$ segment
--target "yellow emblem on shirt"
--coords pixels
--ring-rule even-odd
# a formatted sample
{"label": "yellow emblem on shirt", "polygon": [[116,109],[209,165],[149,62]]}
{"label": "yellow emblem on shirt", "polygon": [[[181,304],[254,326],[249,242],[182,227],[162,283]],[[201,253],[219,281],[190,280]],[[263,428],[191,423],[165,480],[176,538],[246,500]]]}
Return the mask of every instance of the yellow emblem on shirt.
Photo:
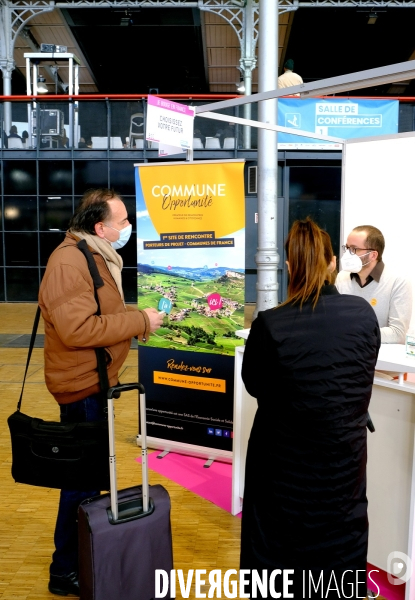
{"label": "yellow emblem on shirt", "polygon": [[377,299],[376,298],[372,298],[370,301],[370,305],[373,307],[376,306],[377,302]]}

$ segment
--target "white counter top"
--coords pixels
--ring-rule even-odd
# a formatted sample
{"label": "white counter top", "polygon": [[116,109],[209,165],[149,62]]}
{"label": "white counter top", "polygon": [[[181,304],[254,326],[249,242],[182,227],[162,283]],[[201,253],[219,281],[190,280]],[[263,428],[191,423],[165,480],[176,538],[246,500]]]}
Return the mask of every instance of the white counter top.
{"label": "white counter top", "polygon": [[235,331],[235,335],[244,339],[247,339],[250,331],[249,327],[248,329],[239,330]]}
{"label": "white counter top", "polygon": [[376,366],[376,370],[383,370],[401,372],[415,372],[415,357],[409,357],[406,353],[404,344],[382,344],[380,349]]}

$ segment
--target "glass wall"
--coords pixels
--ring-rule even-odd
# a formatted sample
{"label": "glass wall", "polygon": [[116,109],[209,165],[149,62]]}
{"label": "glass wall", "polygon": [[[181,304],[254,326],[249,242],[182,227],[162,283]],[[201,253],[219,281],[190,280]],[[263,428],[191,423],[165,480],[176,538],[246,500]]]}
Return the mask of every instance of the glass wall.
{"label": "glass wall", "polygon": [[[40,282],[50,255],[63,239],[70,219],[83,193],[89,188],[110,187],[122,195],[135,233],[136,229],[134,164],[145,161],[159,160],[157,144],[145,141],[146,99],[132,101],[102,100],[67,102],[42,101],[35,103],[11,102],[12,126],[6,133],[1,127],[4,122],[4,105],[0,102],[0,301],[17,302],[36,302]],[[241,136],[238,126],[202,118],[195,118],[195,137],[198,141],[195,159],[235,158],[240,155]],[[123,283],[127,302],[136,302],[136,249],[134,243],[129,243],[120,252],[124,260]],[[244,154],[243,158],[256,158],[256,150]],[[189,100],[187,104],[197,104]]]}
{"label": "glass wall", "polygon": [[[0,285],[0,301],[16,301],[25,302],[36,301],[39,284],[50,255],[64,238],[69,221],[80,198],[86,189],[94,187],[113,187],[122,194],[125,201],[134,232],[136,231],[134,161],[114,160],[38,160],[3,160],[1,173],[2,199],[1,206],[0,259],[1,278]],[[120,251],[124,261],[124,284],[127,302],[136,302],[136,248],[132,242]]]}
{"label": "glass wall", "polygon": [[341,198],[341,166],[323,165],[314,164],[305,166],[303,162],[300,166],[294,165],[289,167],[289,210],[288,229],[298,219],[303,219],[309,216],[321,227],[328,232],[331,238],[334,253],[339,259],[340,253],[340,236]]}
{"label": "glass wall", "polygon": [[[7,131],[1,130],[0,142],[3,149],[48,150],[66,150],[70,149],[85,150],[128,150],[153,151],[158,149],[157,143],[145,141],[146,99],[132,101],[114,100],[78,101],[72,103],[47,101],[27,103],[22,101],[12,103],[12,127]],[[200,117],[196,117],[194,126],[195,150],[226,150],[231,151],[244,146],[243,127],[234,124]],[[239,116],[239,108],[220,111],[224,114]],[[257,133],[253,128],[250,148],[256,148]],[[197,105],[206,104],[206,101],[193,102],[180,100],[182,104]],[[0,104],[0,123],[3,123],[3,105]],[[253,119],[255,119],[256,105],[252,105]]]}

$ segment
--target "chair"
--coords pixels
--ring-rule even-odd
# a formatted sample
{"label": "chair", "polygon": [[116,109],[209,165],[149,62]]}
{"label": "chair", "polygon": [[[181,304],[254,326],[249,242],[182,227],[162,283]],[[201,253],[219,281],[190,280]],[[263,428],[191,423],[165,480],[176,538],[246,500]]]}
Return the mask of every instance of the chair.
{"label": "chair", "polygon": [[200,138],[196,137],[197,138],[193,138],[193,149],[202,149],[204,148],[202,140]]}
{"label": "chair", "polygon": [[96,137],[92,136],[91,138],[92,144],[92,148],[95,149],[107,149],[108,147],[108,138],[106,137]]}
{"label": "chair", "polygon": [[208,137],[206,138],[205,149],[220,149],[221,147],[219,138],[213,137]]}
{"label": "chair", "polygon": [[235,137],[225,137],[224,140],[223,148],[226,149],[234,149],[235,147]]}
{"label": "chair", "polygon": [[110,148],[114,149],[118,149],[123,148],[123,144],[121,139],[122,138],[118,136],[116,137],[111,137],[110,140]]}
{"label": "chair", "polygon": [[23,144],[21,139],[20,138],[16,138],[10,137],[12,138],[8,138],[8,148],[11,149],[19,149],[23,148]]}
{"label": "chair", "polygon": [[143,113],[133,113],[130,118],[130,132],[129,130],[130,147],[134,147],[133,139],[144,139],[144,117]]}

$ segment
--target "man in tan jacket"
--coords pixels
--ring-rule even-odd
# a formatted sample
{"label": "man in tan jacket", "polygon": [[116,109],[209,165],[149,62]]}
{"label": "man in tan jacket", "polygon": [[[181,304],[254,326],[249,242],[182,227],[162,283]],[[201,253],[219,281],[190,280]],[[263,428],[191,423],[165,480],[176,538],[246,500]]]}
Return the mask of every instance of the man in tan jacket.
{"label": "man in tan jacket", "polygon": [[[68,422],[105,420],[103,395],[100,388],[95,347],[104,347],[106,351],[109,386],[118,384],[118,372],[128,354],[132,338],[137,336],[140,341],[145,341],[151,333],[161,326],[163,318],[154,307],[141,311],[125,305],[121,280],[122,258],[116,251],[128,241],[131,231],[126,208],[120,197],[107,188],[87,191],[72,218],[65,239],[51,255],[40,287],[39,302],[45,326],[45,378],[48,389],[60,405],[61,421]],[[77,508],[83,499],[98,494],[98,490],[85,491],[61,490],[60,501],[55,532],[55,550],[50,568],[49,591],[57,595],[79,594],[78,572]],[[98,317],[93,282],[85,257],[76,245],[82,239],[86,240],[104,284],[97,292],[101,313]]]}

